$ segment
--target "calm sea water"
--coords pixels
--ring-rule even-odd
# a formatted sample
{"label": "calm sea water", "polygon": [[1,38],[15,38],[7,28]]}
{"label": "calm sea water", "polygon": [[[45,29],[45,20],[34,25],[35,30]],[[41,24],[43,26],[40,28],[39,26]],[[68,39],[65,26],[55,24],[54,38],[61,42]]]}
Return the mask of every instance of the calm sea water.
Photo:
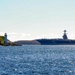
{"label": "calm sea water", "polygon": [[58,45],[54,46],[56,45],[52,46],[53,45],[49,46],[51,45],[45,46],[40,46],[40,45],[38,46],[34,45],[36,46],[32,46],[28,45],[29,46],[12,46],[14,47],[9,46],[5,47],[1,46],[0,49],[0,75],[75,75],[75,48],[74,44],[73,46],[67,45],[69,46],[63,45],[64,46],[60,45],[60,46]]}

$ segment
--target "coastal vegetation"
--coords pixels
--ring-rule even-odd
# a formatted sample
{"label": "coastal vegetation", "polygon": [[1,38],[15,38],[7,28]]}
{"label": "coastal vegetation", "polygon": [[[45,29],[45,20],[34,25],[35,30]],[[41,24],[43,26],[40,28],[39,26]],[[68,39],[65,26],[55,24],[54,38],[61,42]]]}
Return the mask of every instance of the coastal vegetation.
{"label": "coastal vegetation", "polygon": [[0,45],[3,45],[4,43],[4,36],[0,36]]}

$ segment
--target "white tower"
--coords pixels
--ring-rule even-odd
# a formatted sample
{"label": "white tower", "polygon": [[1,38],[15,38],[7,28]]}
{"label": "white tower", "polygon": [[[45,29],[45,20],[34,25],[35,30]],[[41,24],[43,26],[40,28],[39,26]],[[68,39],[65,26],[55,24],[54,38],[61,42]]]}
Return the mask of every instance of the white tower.
{"label": "white tower", "polygon": [[4,44],[7,44],[8,42],[7,37],[7,33],[5,33],[4,38]]}

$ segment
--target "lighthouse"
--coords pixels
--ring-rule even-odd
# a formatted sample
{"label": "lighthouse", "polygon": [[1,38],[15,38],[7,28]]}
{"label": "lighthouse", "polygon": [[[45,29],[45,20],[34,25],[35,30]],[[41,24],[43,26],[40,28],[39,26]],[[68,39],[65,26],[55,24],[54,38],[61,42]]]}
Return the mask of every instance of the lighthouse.
{"label": "lighthouse", "polygon": [[4,36],[4,44],[8,44],[7,35],[7,33],[5,33]]}

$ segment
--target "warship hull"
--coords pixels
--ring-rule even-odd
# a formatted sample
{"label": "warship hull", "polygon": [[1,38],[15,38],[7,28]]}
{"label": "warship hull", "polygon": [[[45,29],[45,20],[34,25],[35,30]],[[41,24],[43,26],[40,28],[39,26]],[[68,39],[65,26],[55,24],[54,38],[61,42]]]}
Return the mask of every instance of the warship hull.
{"label": "warship hull", "polygon": [[61,39],[39,39],[36,41],[40,42],[41,45],[75,45],[75,40],[67,39],[69,40]]}

